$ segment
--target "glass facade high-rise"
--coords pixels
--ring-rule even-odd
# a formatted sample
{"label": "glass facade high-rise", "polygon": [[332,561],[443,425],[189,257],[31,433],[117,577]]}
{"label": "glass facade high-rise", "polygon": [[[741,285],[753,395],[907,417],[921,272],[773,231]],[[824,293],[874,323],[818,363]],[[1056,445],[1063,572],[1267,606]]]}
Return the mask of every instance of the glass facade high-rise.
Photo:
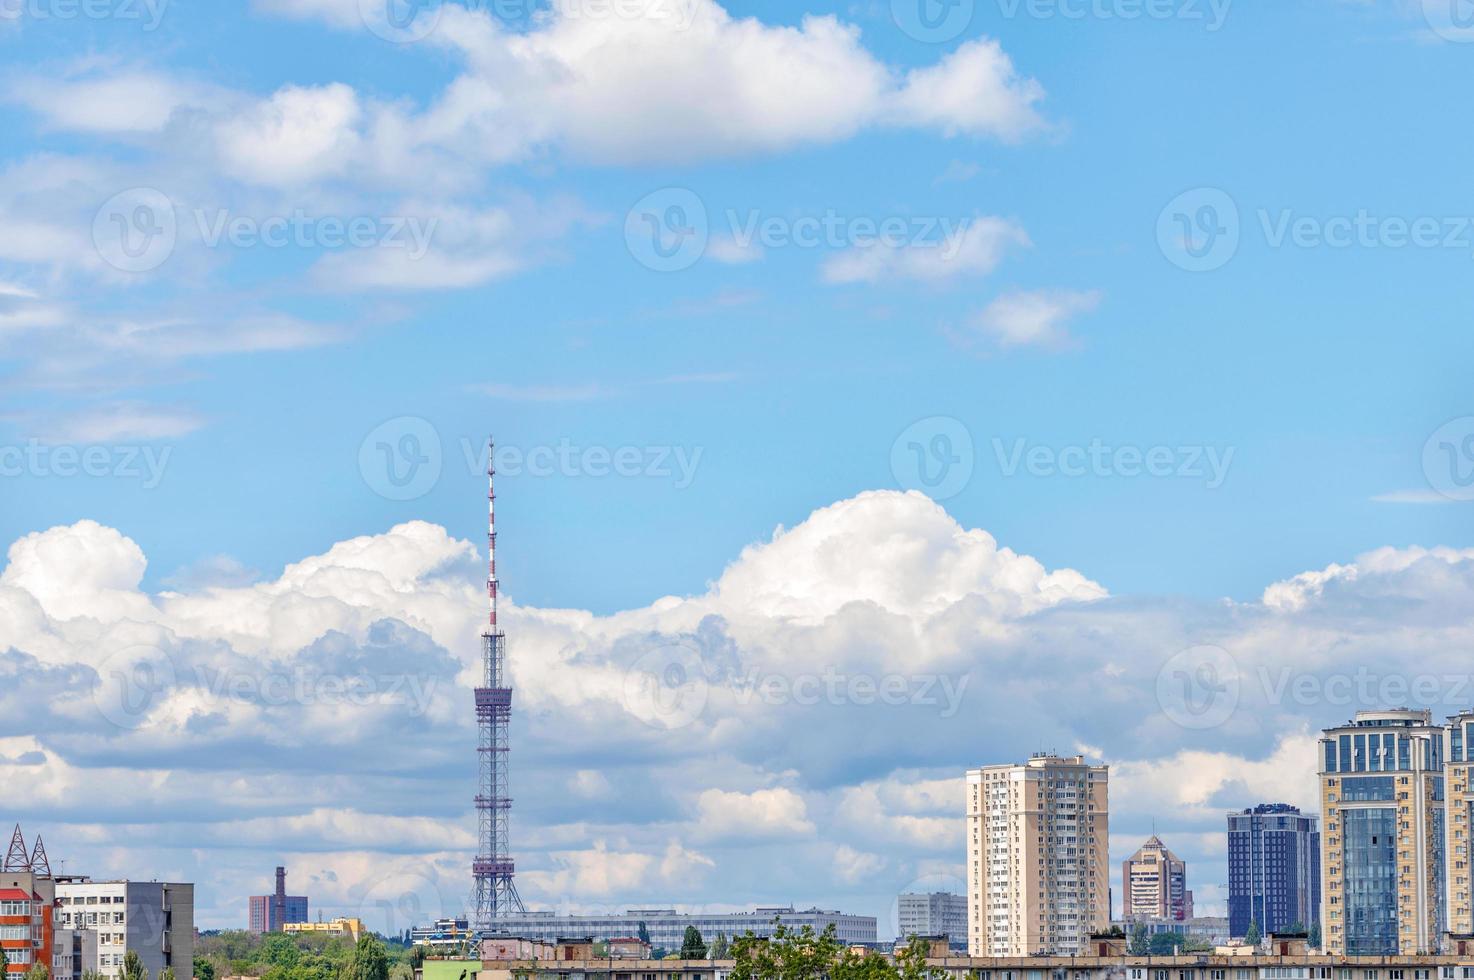
{"label": "glass facade high-rise", "polygon": [[1331,954],[1362,955],[1410,954],[1437,951],[1446,925],[1444,757],[1446,734],[1426,710],[1360,711],[1348,724],[1324,731],[1320,744],[1320,774],[1323,827],[1321,850],[1324,946]]}
{"label": "glass facade high-rise", "polygon": [[1286,930],[1298,923],[1308,929],[1320,917],[1320,837],[1317,816],[1303,814],[1298,807],[1276,802],[1228,814],[1229,935],[1236,938],[1245,936],[1252,921],[1263,935]]}

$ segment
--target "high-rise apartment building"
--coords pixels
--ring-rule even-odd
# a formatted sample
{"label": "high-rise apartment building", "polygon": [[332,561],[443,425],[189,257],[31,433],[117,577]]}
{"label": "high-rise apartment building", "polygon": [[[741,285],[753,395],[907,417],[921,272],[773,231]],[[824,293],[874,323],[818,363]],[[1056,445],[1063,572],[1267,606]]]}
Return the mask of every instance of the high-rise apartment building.
{"label": "high-rise apartment building", "polygon": [[1474,784],[1470,781],[1474,772],[1474,711],[1467,710],[1449,718],[1445,730],[1445,778],[1447,838],[1445,852],[1448,931],[1457,935],[1474,935],[1474,903],[1471,899],[1470,870],[1470,843],[1474,828]]}
{"label": "high-rise apartment building", "polygon": [[947,937],[951,944],[965,944],[967,940],[967,897],[948,892],[931,892],[927,893],[904,893],[898,896],[897,909],[897,939],[903,941],[911,936]]}
{"label": "high-rise apartment building", "polygon": [[1105,929],[1110,919],[1108,875],[1108,767],[1089,765],[1084,758],[1037,754],[1026,763],[989,766],[967,772],[968,940],[971,956],[1019,956],[1037,953],[1072,954],[1082,950],[1091,932]]}
{"label": "high-rise apartment building", "polygon": [[1228,814],[1228,906],[1229,934],[1236,938],[1245,936],[1252,921],[1263,935],[1286,931],[1297,923],[1308,929],[1320,916],[1320,838],[1318,818],[1285,803],[1265,804]]}
{"label": "high-rise apartment building", "polygon": [[157,978],[169,966],[181,980],[193,976],[193,884],[150,881],[95,881],[83,877],[63,878],[57,879],[56,925],[70,933],[95,932],[96,940],[86,940],[96,957],[96,963],[82,962],[83,971],[96,971],[107,977],[118,977],[126,954],[137,951],[150,977]]}
{"label": "high-rise apartment building", "polygon": [[1122,866],[1122,885],[1123,919],[1144,918],[1181,920],[1190,917],[1190,898],[1186,883],[1187,878],[1186,863],[1173,854],[1157,836],[1153,834]]}
{"label": "high-rise apartment building", "polygon": [[1323,942],[1328,953],[1351,955],[1413,954],[1438,950],[1445,927],[1445,834],[1444,761],[1447,732],[1424,710],[1361,711],[1345,725],[1324,731],[1320,744],[1322,835]]}

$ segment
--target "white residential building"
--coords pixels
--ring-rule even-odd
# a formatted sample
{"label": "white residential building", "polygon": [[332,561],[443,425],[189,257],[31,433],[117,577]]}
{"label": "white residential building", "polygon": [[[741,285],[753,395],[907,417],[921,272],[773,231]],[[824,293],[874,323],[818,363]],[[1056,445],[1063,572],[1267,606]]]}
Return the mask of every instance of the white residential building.
{"label": "white residential building", "polygon": [[55,924],[59,930],[96,932],[95,943],[81,940],[75,952],[82,957],[80,970],[95,970],[110,978],[119,974],[126,952],[137,951],[151,980],[158,980],[165,968],[172,967],[177,980],[189,980],[193,972],[193,884],[181,883],[122,881],[95,881],[84,878],[59,878],[56,885],[57,903]]}
{"label": "white residential building", "polygon": [[1082,758],[1037,754],[1026,763],[989,766],[967,772],[968,942],[971,956],[1011,957],[1040,954],[1070,955],[1082,952],[1091,933],[1106,928],[1111,914],[1107,871],[1108,843],[1108,767],[1090,765]]}

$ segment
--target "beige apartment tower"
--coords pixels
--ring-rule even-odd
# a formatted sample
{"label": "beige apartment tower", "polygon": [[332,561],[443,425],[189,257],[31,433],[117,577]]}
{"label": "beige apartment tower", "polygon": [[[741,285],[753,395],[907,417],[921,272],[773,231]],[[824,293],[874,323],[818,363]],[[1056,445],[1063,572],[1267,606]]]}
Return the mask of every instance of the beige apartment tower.
{"label": "beige apartment tower", "polygon": [[1141,918],[1183,920],[1190,917],[1190,894],[1186,887],[1186,863],[1180,859],[1154,834],[1122,866],[1122,896],[1123,918],[1129,920]]}
{"label": "beige apartment tower", "polygon": [[1445,852],[1448,929],[1451,934],[1466,936],[1474,933],[1474,903],[1471,898],[1470,871],[1470,842],[1474,827],[1474,791],[1470,776],[1474,774],[1474,711],[1467,710],[1450,717],[1445,728],[1445,766],[1446,828],[1447,838]]}
{"label": "beige apartment tower", "polygon": [[971,956],[1069,955],[1083,952],[1090,933],[1106,929],[1110,916],[1108,880],[1108,767],[1089,765],[1084,758],[1037,754],[1025,763],[983,767],[967,772],[968,938]]}
{"label": "beige apartment tower", "polygon": [[[1428,710],[1395,709],[1359,712],[1343,726],[1325,730],[1320,741],[1322,908],[1322,931],[1325,950],[1332,955],[1394,956],[1436,952],[1445,929],[1445,885],[1462,872],[1445,877],[1445,840],[1447,808],[1444,800],[1445,748],[1452,732],[1432,723]],[[1467,822],[1464,837],[1453,837],[1453,844],[1467,846]],[[1462,799],[1468,780],[1455,778]],[[1455,857],[1449,866],[1466,865],[1466,857]],[[1459,902],[1456,884],[1451,894]]]}

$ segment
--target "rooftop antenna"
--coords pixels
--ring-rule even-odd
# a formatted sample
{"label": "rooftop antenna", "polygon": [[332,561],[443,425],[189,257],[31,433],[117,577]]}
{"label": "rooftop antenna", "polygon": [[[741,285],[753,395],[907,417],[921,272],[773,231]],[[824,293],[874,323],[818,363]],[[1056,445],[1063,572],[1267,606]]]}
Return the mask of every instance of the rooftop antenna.
{"label": "rooftop antenna", "polygon": [[10,872],[26,872],[31,870],[31,863],[20,826],[17,822],[1,871]]}
{"label": "rooftop antenna", "polygon": [[33,873],[44,878],[52,878],[52,873],[41,836],[39,832],[35,839],[34,848],[30,857],[30,865]]}

